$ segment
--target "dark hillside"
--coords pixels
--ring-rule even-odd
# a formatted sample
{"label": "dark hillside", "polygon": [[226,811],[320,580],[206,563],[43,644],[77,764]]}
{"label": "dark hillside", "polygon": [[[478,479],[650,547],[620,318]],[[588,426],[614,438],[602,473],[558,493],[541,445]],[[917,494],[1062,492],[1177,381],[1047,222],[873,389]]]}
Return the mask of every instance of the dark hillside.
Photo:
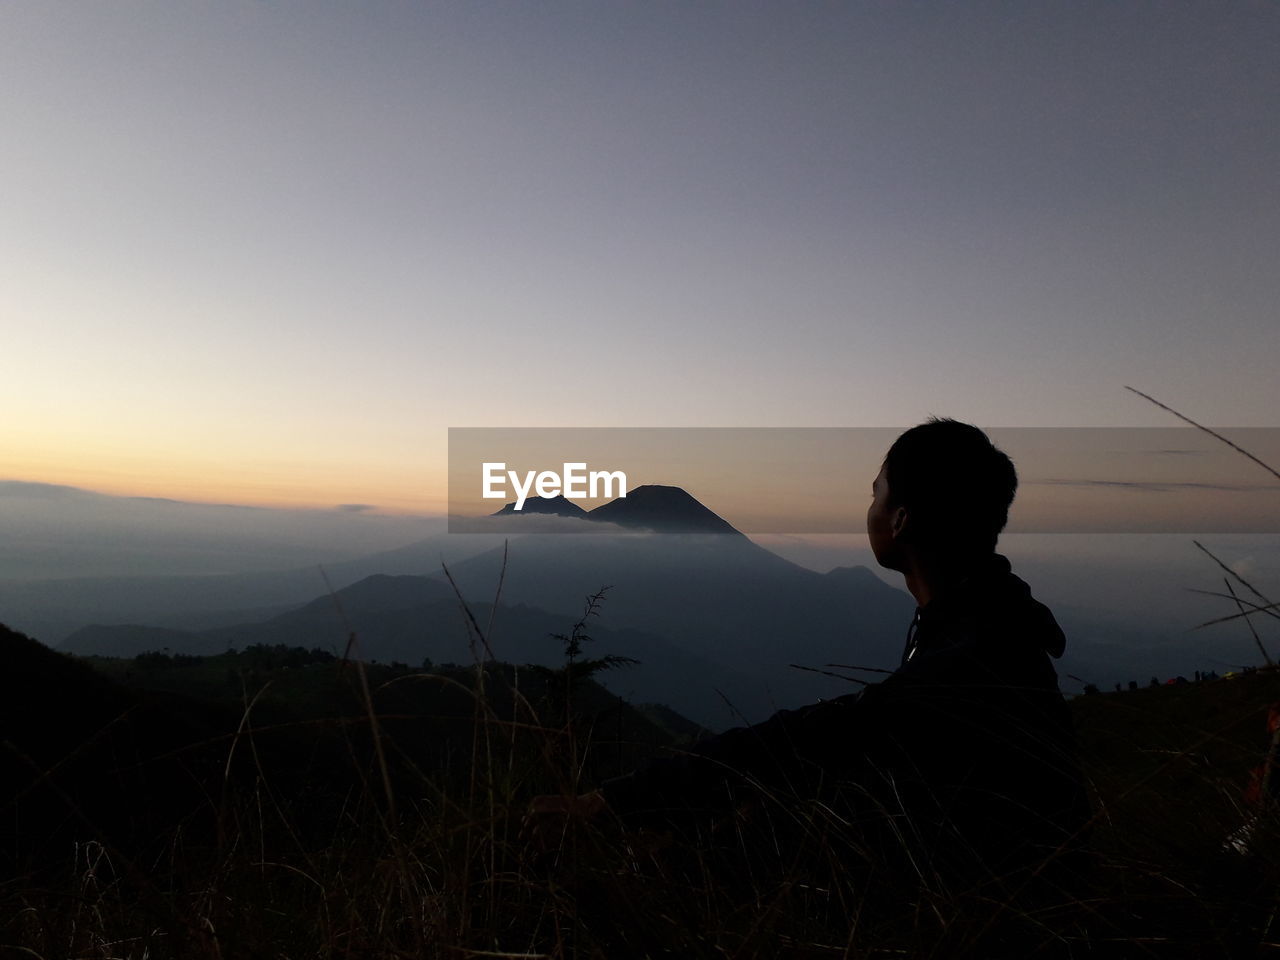
{"label": "dark hillside", "polygon": [[[203,658],[149,654],[132,659],[92,658],[87,662],[105,676],[116,678],[139,695],[165,694],[242,711],[247,697],[253,703],[249,724],[256,748],[273,778],[349,788],[353,748],[366,765],[373,755],[352,740],[367,741],[368,715],[358,671],[366,674],[375,714],[393,752],[392,774],[409,792],[420,791],[422,775],[435,775],[471,749],[476,707],[476,668],[448,664],[426,670],[401,663],[345,663],[322,650],[260,646]],[[624,772],[652,749],[700,728],[664,707],[660,722],[648,718],[649,707],[632,707],[589,679],[576,683],[568,703],[555,669],[491,663],[484,670],[484,714],[498,725],[522,724],[556,730],[564,725],[566,713],[597,728],[596,744],[610,743],[590,764],[602,777]]]}
{"label": "dark hillside", "polygon": [[77,839],[96,838],[120,848],[145,847],[147,838],[186,820],[193,835],[210,827],[207,789],[219,763],[208,749],[189,749],[234,731],[234,713],[176,696],[137,692],[111,681],[83,662],[53,650],[24,635],[0,626],[0,656],[5,667],[0,673],[0,805],[3,809],[3,857],[18,864],[33,856],[69,849]]}
{"label": "dark hillside", "polygon": [[[87,840],[106,840],[112,852],[111,900],[95,893],[93,925],[69,920],[65,905],[86,889],[82,874],[5,887],[6,940],[46,954],[88,930],[104,941],[134,938],[158,957],[227,955],[233,942],[255,955],[446,955],[422,950],[415,937],[465,944],[466,950],[565,956],[548,911],[588,957],[617,957],[616,943],[652,943],[651,955],[702,956],[708,938],[742,957],[829,956],[830,950],[792,950],[799,938],[817,945],[848,942],[850,915],[868,896],[859,872],[829,858],[822,823],[802,806],[777,812],[780,833],[761,836],[750,816],[688,843],[560,822],[548,838],[528,823],[529,800],[536,794],[579,793],[673,744],[697,737],[696,726],[660,707],[631,708],[589,681],[570,691],[555,670],[493,664],[483,672],[484,697],[476,698],[476,668],[446,667],[427,672],[399,664],[341,664],[325,651],[259,646],[205,658],[165,655],[77,662],[6,630],[5,737],[33,761],[4,768],[29,780],[17,803],[6,793],[5,817],[56,866]],[[1243,801],[1249,773],[1268,751],[1267,707],[1280,699],[1280,672],[1260,671],[1236,678],[1086,696],[1071,701],[1096,812],[1087,881],[1061,914],[1023,918],[1047,942],[1078,945],[1086,930],[1096,957],[1227,958],[1260,956],[1280,882],[1280,816]],[[935,930],[949,908],[944,900],[910,929],[869,933],[871,947],[848,955],[992,957],[964,946],[973,918]],[[153,761],[176,743],[181,775],[205,785],[203,802],[165,790],[164,765],[120,761],[121,752]],[[388,910],[436,909],[417,927],[388,924]],[[212,762],[200,770],[182,744],[210,735]],[[1245,855],[1227,850],[1226,841],[1256,812]],[[823,862],[823,886],[810,884],[802,853],[811,848]],[[375,749],[360,671],[366,678],[384,755]],[[218,829],[200,838],[191,810],[208,809]],[[209,890],[211,897],[173,896],[164,890]],[[238,741],[213,719],[244,728]]]}
{"label": "dark hillside", "polygon": [[[1244,800],[1251,770],[1264,762],[1270,743],[1267,722],[1269,704],[1280,702],[1280,671],[1259,671],[1228,679],[1151,687],[1130,691],[1078,697],[1072,701],[1085,769],[1093,784],[1096,820],[1092,841],[1099,863],[1096,880],[1106,922],[1120,925],[1127,935],[1171,939],[1189,952],[1154,953],[1158,956],[1253,956],[1233,952],[1267,921],[1258,901],[1271,899],[1280,877],[1280,824],[1274,804],[1260,812]],[[1225,843],[1251,816],[1264,813],[1246,856],[1228,850]],[[1198,940],[1203,953],[1190,948]]]}
{"label": "dark hillside", "polygon": [[[130,659],[74,658],[0,627],[0,656],[4,657],[0,722],[4,863],[18,869],[56,863],[83,840],[94,839],[122,855],[122,866],[153,854],[181,828],[184,845],[192,856],[213,856],[249,813],[243,805],[265,789],[276,817],[296,839],[319,843],[336,829],[354,795],[376,805],[384,772],[400,804],[464,784],[472,774],[478,715],[488,740],[503,742],[504,778],[539,783],[538,790],[557,791],[564,771],[595,779],[619,774],[694,726],[668,710],[659,724],[588,679],[567,688],[555,670],[491,664],[485,671],[485,695],[477,715],[476,669],[447,666],[428,674],[401,664],[343,664],[327,651],[262,645],[209,657],[154,652]],[[369,708],[375,713],[384,753],[380,760],[370,733]],[[565,739],[568,718],[586,731],[579,742]],[[562,752],[563,756],[550,774],[547,759]]]}

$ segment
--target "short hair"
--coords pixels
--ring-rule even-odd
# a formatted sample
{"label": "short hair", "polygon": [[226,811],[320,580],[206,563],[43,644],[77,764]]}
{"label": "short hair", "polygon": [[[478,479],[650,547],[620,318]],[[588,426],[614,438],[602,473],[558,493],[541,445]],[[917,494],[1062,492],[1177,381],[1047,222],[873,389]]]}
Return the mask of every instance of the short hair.
{"label": "short hair", "polygon": [[1007,522],[1009,509],[1017,490],[1017,475],[1011,459],[997,448],[979,427],[936,416],[898,436],[883,461],[890,505],[907,507],[911,511],[917,538],[930,548],[948,550],[994,549],[998,536]]}

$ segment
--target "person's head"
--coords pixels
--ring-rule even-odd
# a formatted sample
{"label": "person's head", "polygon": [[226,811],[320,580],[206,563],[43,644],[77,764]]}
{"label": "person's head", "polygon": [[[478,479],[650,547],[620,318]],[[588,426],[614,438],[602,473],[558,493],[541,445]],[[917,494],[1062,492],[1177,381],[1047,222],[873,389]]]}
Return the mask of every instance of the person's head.
{"label": "person's head", "polygon": [[998,536],[1005,525],[1017,485],[1016,472],[1010,458],[993,445],[982,429],[949,419],[932,418],[900,435],[888,450],[873,487],[873,501],[867,515],[868,535],[878,563],[891,569],[904,569],[907,553],[938,559],[963,559],[994,552]]}

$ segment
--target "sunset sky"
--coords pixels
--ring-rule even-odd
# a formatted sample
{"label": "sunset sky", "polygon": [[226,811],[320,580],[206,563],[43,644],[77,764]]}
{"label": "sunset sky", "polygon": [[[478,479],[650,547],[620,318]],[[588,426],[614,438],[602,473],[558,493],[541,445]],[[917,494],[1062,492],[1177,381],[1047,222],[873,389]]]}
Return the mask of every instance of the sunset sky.
{"label": "sunset sky", "polygon": [[267,505],[370,504],[387,511],[443,511],[449,426],[908,426],[936,413],[992,426],[1169,426],[1177,421],[1122,388],[1128,383],[1211,425],[1277,427],[1280,346],[1280,4],[586,2],[567,3],[11,3],[0,6],[0,357],[0,479],[71,484],[106,492]]}

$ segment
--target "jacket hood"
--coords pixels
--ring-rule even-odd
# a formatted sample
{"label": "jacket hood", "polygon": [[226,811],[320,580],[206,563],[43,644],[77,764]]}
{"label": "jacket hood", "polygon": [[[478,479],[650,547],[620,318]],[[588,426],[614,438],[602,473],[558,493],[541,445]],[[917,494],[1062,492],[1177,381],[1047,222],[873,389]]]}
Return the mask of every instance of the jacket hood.
{"label": "jacket hood", "polygon": [[1009,561],[1002,555],[995,554],[979,569],[920,610],[921,621],[957,618],[968,620],[976,626],[990,618],[994,610],[999,616],[999,633],[1038,644],[1045,652],[1055,658],[1061,657],[1065,650],[1066,636],[1047,606],[1033,598],[1027,583],[1012,573]]}

